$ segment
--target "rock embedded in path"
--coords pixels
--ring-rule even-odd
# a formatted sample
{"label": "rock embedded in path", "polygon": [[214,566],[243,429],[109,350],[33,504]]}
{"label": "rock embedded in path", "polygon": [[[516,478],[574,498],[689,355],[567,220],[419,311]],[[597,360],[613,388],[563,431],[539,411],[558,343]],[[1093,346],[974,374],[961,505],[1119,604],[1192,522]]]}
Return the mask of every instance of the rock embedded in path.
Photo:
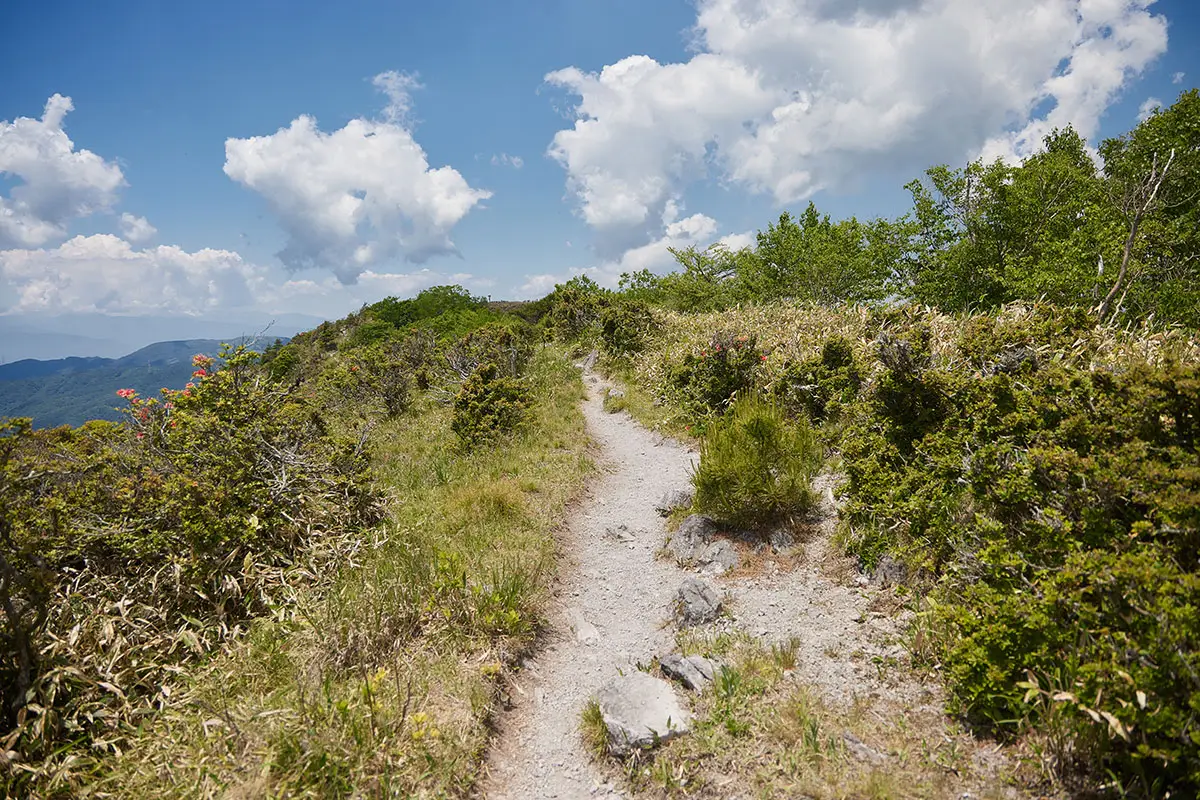
{"label": "rock embedded in path", "polygon": [[609,388],[606,393],[606,397],[612,399],[617,399],[625,397],[625,393],[623,390],[615,388]]}
{"label": "rock embedded in path", "polygon": [[717,664],[709,659],[696,655],[684,657],[678,654],[670,654],[659,659],[660,667],[666,676],[681,683],[687,688],[694,691],[701,691],[715,679]]}
{"label": "rock embedded in path", "polygon": [[695,578],[687,578],[677,591],[675,602],[675,612],[676,620],[680,627],[694,627],[715,621],[719,616],[722,609],[722,604],[715,590],[705,582]]}
{"label": "rock embedded in path", "polygon": [[689,516],[683,521],[678,529],[670,538],[667,544],[667,549],[675,559],[686,565],[690,565],[696,562],[698,556],[711,541],[719,530],[717,523],[710,518],[702,515],[693,514]]}
{"label": "rock embedded in path", "polygon": [[690,713],[683,708],[670,684],[641,671],[635,671],[610,681],[599,690],[596,698],[608,732],[609,749],[614,755],[623,756],[637,749],[647,749],[689,731],[692,720]]}
{"label": "rock embedded in path", "polygon": [[693,492],[686,490],[668,490],[656,504],[656,511],[663,516],[667,516],[678,509],[687,508],[691,506],[694,498]]}
{"label": "rock embedded in path", "polygon": [[721,539],[709,543],[697,556],[695,560],[704,574],[715,575],[720,575],[737,567],[741,563],[736,547],[728,539]]}

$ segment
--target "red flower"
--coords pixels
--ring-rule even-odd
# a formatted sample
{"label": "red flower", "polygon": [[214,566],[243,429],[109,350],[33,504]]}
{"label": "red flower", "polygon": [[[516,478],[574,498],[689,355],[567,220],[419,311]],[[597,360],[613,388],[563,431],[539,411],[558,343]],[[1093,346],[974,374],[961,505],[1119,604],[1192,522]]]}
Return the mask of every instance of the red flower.
{"label": "red flower", "polygon": [[197,377],[202,378],[207,376],[208,374],[205,369],[201,368],[196,370],[193,374],[193,377]]}
{"label": "red flower", "polygon": [[766,355],[762,355],[760,358],[761,361],[765,361],[767,360],[767,356]]}
{"label": "red flower", "polygon": [[200,354],[196,354],[192,360],[193,366],[200,368],[206,368],[212,364],[213,358]]}
{"label": "red flower", "polygon": [[136,395],[136,391],[132,389],[120,389],[115,393],[120,397],[124,399],[128,399]]}

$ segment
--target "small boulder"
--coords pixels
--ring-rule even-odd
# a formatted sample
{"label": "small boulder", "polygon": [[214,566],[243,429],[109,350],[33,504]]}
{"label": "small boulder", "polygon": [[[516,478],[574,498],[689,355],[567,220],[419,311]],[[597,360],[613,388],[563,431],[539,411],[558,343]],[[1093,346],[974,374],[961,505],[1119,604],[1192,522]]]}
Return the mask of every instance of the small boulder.
{"label": "small boulder", "polygon": [[655,506],[656,511],[663,516],[667,516],[677,509],[690,507],[693,501],[693,492],[686,490],[670,490],[665,493]]}
{"label": "small boulder", "polygon": [[842,739],[848,753],[858,761],[877,765],[886,762],[886,756],[862,742],[859,738],[849,731],[843,731]]}
{"label": "small boulder", "polygon": [[787,530],[780,529],[771,532],[768,537],[768,542],[773,550],[777,553],[781,553],[795,545],[795,539],[792,533]]}
{"label": "small boulder", "polygon": [[680,627],[694,627],[716,621],[722,609],[722,604],[715,590],[705,582],[695,578],[687,578],[677,591],[675,601],[675,616]]}
{"label": "small boulder", "polygon": [[683,521],[678,529],[668,540],[667,549],[675,559],[684,564],[694,563],[702,550],[710,543],[719,529],[715,521],[703,515],[690,515]]}
{"label": "small boulder", "polygon": [[622,390],[614,388],[609,388],[606,393],[606,397],[610,399],[617,399],[625,397],[625,392]]}
{"label": "small boulder", "polygon": [[719,539],[710,543],[697,555],[696,560],[705,574],[719,575],[737,567],[741,561],[735,546],[728,539]]}
{"label": "small boulder", "polygon": [[871,576],[871,581],[883,587],[895,585],[901,585],[907,582],[909,577],[907,568],[904,564],[889,556],[884,556],[879,561]]}
{"label": "small boulder", "polygon": [[678,654],[671,654],[661,658],[659,663],[662,671],[666,676],[681,683],[687,688],[694,691],[700,691],[714,680],[717,667],[716,663],[709,659],[696,655],[685,657]]}
{"label": "small boulder", "polygon": [[615,755],[624,756],[637,749],[647,749],[689,731],[692,720],[690,713],[683,708],[670,684],[641,671],[635,671],[612,680],[597,692],[597,701],[608,732],[609,751]]}

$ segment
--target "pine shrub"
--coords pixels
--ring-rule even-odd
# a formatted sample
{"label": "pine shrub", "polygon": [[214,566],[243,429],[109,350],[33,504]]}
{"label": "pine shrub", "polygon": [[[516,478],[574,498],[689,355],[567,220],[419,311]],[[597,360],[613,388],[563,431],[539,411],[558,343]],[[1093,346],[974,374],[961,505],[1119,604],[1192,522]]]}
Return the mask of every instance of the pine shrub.
{"label": "pine shrub", "polygon": [[754,527],[807,511],[815,501],[809,483],[821,459],[820,444],[806,421],[789,421],[778,406],[764,401],[754,394],[747,394],[736,401],[723,419],[711,427],[702,444],[700,462],[693,474],[693,483],[696,489],[695,506],[698,511],[739,527]]}

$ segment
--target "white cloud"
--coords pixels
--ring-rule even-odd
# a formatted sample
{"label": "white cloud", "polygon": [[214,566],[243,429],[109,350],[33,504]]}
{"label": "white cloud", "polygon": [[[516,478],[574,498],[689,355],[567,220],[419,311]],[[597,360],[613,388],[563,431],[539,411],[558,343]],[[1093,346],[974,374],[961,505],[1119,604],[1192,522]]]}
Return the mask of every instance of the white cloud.
{"label": "white cloud", "polygon": [[550,73],[545,80],[578,96],[573,127],[557,132],[548,152],[566,168],[568,188],[578,199],[582,218],[597,230],[600,248],[653,238],[658,215],[695,179],[712,174],[785,204],[801,200],[822,189],[850,189],[870,173],[887,172],[909,177],[938,162],[958,162],[978,154],[1005,155],[1029,152],[1051,128],[1073,125],[1085,136],[1095,136],[1101,115],[1133,77],[1166,50],[1166,21],[1150,12],[1151,0],[699,0],[695,37],[696,55],[685,63],[661,64],[645,56],[630,56],[591,74],[572,67]]}
{"label": "white cloud", "polygon": [[491,163],[494,166],[509,166],[515,169],[521,169],[524,165],[524,160],[519,156],[515,156],[505,153],[492,156]]}
{"label": "white cloud", "polygon": [[130,243],[110,234],[74,237],[54,249],[20,249],[0,250],[0,313],[41,313],[94,312],[124,314],[176,313],[194,315],[215,310],[251,306],[265,288],[264,271],[245,262],[236,252],[206,249],[191,253],[173,245],[135,250]]}
{"label": "white cloud", "polygon": [[118,191],[125,183],[121,168],[88,150],[78,150],[63,129],[64,117],[74,108],[70,98],[55,93],[47,102],[41,120],[20,117],[10,122],[0,121],[0,174],[15,177],[19,182],[6,197],[0,196],[0,247],[35,247],[66,237],[68,223],[74,219],[110,209],[116,200]]}
{"label": "white cloud", "polygon": [[[664,273],[677,264],[670,250],[706,245],[712,241],[712,237],[718,227],[717,220],[702,214],[695,214],[680,220],[672,221],[664,220],[664,226],[659,237],[646,244],[628,249],[619,258],[586,268],[570,270],[564,273],[552,274],[526,275],[526,282],[518,289],[517,296],[526,298],[543,296],[553,290],[554,286],[578,275],[586,275],[603,287],[616,288],[622,273],[636,272],[647,269],[655,273]],[[725,237],[721,242],[735,237]]]}
{"label": "white cloud", "polygon": [[392,72],[375,77],[374,83],[390,98],[382,121],[357,118],[331,134],[320,131],[314,118],[304,114],[272,135],[227,140],[225,171],[230,178],[264,195],[288,236],[288,242],[279,256],[293,270],[315,267],[331,269],[342,282],[350,283],[379,264],[399,257],[418,264],[435,255],[457,253],[449,232],[478,204],[492,193],[470,187],[459,172],[448,166],[430,168],[424,151],[413,137],[409,118],[412,106],[410,91],[418,85],[414,78]]}
{"label": "white cloud", "polygon": [[1157,111],[1163,108],[1163,102],[1157,98],[1152,97],[1144,101],[1139,108],[1138,115],[1139,123],[1148,119]]}
{"label": "white cloud", "polygon": [[1183,83],[1186,76],[1184,72],[1180,71],[1181,72],[1175,72],[1172,77],[1172,83],[1177,85]]}
{"label": "white cloud", "polygon": [[156,235],[157,229],[144,217],[140,217],[127,212],[121,214],[119,220],[123,238],[134,244],[142,243],[151,239]]}

